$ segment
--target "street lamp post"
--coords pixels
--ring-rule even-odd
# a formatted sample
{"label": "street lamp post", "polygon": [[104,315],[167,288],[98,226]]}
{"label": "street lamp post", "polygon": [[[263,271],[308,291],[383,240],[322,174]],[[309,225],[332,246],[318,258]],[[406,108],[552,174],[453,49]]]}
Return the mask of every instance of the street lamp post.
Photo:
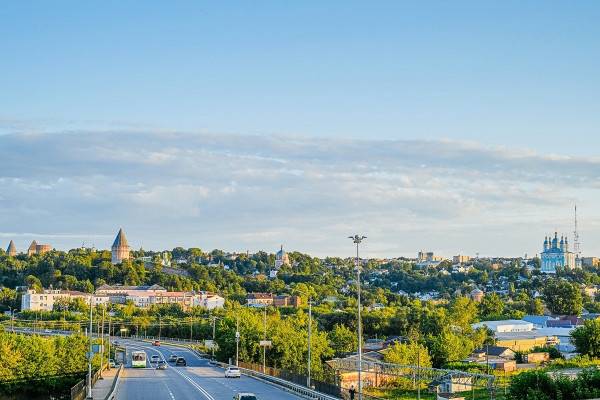
{"label": "street lamp post", "polygon": [[103,369],[104,357],[104,332],[105,312],[105,306],[103,305],[102,311],[101,331],[100,336],[101,334],[101,344],[102,348],[100,362],[100,379],[103,379],[102,373]]}
{"label": "street lamp post", "polygon": [[239,316],[237,316],[236,323],[236,366],[240,367],[239,366],[239,344],[241,336],[239,329]]}
{"label": "street lamp post", "polygon": [[358,387],[358,399],[362,400],[362,332],[361,309],[361,292],[360,269],[359,249],[359,245],[363,240],[367,238],[366,236],[360,236],[357,234],[349,237],[353,242],[356,246],[356,261],[357,283],[357,290],[358,312],[357,318],[358,318]]}
{"label": "street lamp post", "polygon": [[161,320],[161,316],[159,313],[158,317],[159,315],[159,330],[158,339],[160,342],[161,338],[161,326],[162,328]]}
{"label": "street lamp post", "polygon": [[308,335],[308,350],[307,383],[307,387],[310,388],[311,386],[311,345],[312,323],[312,302],[310,298],[308,303],[309,307]]}
{"label": "street lamp post", "polygon": [[14,308],[10,306],[8,306],[9,310],[10,310],[11,318],[11,330],[13,334],[14,332]]}
{"label": "street lamp post", "polygon": [[89,305],[90,309],[89,318],[89,342],[88,365],[88,382],[87,399],[93,399],[92,392],[92,368],[93,334],[93,325],[92,320],[93,316],[92,311],[93,313],[93,295],[90,295],[90,300]]}
{"label": "street lamp post", "polygon": [[[109,312],[108,325],[108,339],[107,343],[108,347],[108,357],[107,355],[108,361],[108,368],[110,371],[110,354],[111,336],[111,317]],[[116,357],[115,358],[116,360]]]}
{"label": "street lamp post", "polygon": [[215,345],[216,327],[216,316],[213,316],[212,319],[212,340],[213,342],[211,347],[212,353],[212,359],[214,360],[215,357],[214,352]]}
{"label": "street lamp post", "polygon": [[266,346],[267,334],[266,315],[266,307],[264,308],[263,319],[264,332],[263,339],[263,370],[263,374],[265,373],[266,369]]}

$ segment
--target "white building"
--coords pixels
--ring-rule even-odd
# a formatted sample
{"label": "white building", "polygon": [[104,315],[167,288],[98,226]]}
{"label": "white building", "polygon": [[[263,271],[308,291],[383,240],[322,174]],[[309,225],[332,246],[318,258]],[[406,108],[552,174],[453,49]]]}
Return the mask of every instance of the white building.
{"label": "white building", "polygon": [[37,293],[33,290],[27,290],[27,292],[22,295],[21,306],[21,311],[52,311],[56,302],[61,299],[72,300],[78,298],[82,298],[88,305],[90,301],[90,296],[93,305],[95,306],[109,302],[109,297],[101,295],[94,295],[87,293],[77,291],[59,290],[47,289],[41,293]]}
{"label": "white building", "polygon": [[109,297],[111,303],[123,304],[130,300],[136,307],[146,308],[156,304],[179,304],[185,309],[194,306],[201,306],[209,309],[220,308],[224,306],[225,299],[218,295],[207,292],[170,292],[158,285],[144,286],[128,286],[114,285],[116,286],[103,285],[96,290],[96,294],[101,294]]}
{"label": "white building", "polygon": [[478,323],[472,324],[473,330],[484,326],[496,333],[521,332],[528,332],[532,331],[534,327],[533,323],[521,320],[503,320],[499,321],[483,321]]}

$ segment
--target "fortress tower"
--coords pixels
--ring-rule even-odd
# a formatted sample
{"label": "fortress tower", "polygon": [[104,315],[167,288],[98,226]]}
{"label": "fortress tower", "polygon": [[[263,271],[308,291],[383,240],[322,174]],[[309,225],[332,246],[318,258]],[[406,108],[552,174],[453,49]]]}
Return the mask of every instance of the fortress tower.
{"label": "fortress tower", "polygon": [[124,232],[122,228],[121,228],[118,233],[114,241],[111,249],[112,253],[112,258],[111,260],[112,264],[120,264],[124,260],[129,259],[130,255],[130,248],[126,237]]}

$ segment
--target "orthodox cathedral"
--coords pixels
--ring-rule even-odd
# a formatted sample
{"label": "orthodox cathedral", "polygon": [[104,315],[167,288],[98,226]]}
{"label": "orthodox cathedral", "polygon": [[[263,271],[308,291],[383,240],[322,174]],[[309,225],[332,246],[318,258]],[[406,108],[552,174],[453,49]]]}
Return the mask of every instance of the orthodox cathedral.
{"label": "orthodox cathedral", "polygon": [[547,236],[544,241],[543,248],[541,255],[541,272],[552,274],[556,273],[556,268],[558,267],[568,269],[573,269],[579,266],[576,262],[576,256],[574,252],[569,251],[569,246],[567,236],[561,236],[560,241],[556,232],[555,233],[554,238]]}

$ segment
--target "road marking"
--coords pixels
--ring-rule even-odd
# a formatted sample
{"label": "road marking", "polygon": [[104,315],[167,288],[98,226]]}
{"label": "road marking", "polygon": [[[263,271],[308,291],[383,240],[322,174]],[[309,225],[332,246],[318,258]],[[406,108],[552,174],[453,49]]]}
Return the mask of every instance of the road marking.
{"label": "road marking", "polygon": [[[213,396],[198,384],[189,377],[176,369],[178,367],[173,367],[172,370],[188,381],[193,386],[203,395],[209,400],[215,400]],[[148,350],[157,352],[163,360],[163,361],[167,362],[162,352],[156,349],[149,348],[145,348],[141,346],[139,346],[131,345],[131,347],[137,348],[141,348],[145,350]]]}
{"label": "road marking", "polygon": [[164,381],[163,383],[167,389],[167,391],[168,391],[171,398],[171,400],[175,400],[175,396],[174,395],[168,386]]}

